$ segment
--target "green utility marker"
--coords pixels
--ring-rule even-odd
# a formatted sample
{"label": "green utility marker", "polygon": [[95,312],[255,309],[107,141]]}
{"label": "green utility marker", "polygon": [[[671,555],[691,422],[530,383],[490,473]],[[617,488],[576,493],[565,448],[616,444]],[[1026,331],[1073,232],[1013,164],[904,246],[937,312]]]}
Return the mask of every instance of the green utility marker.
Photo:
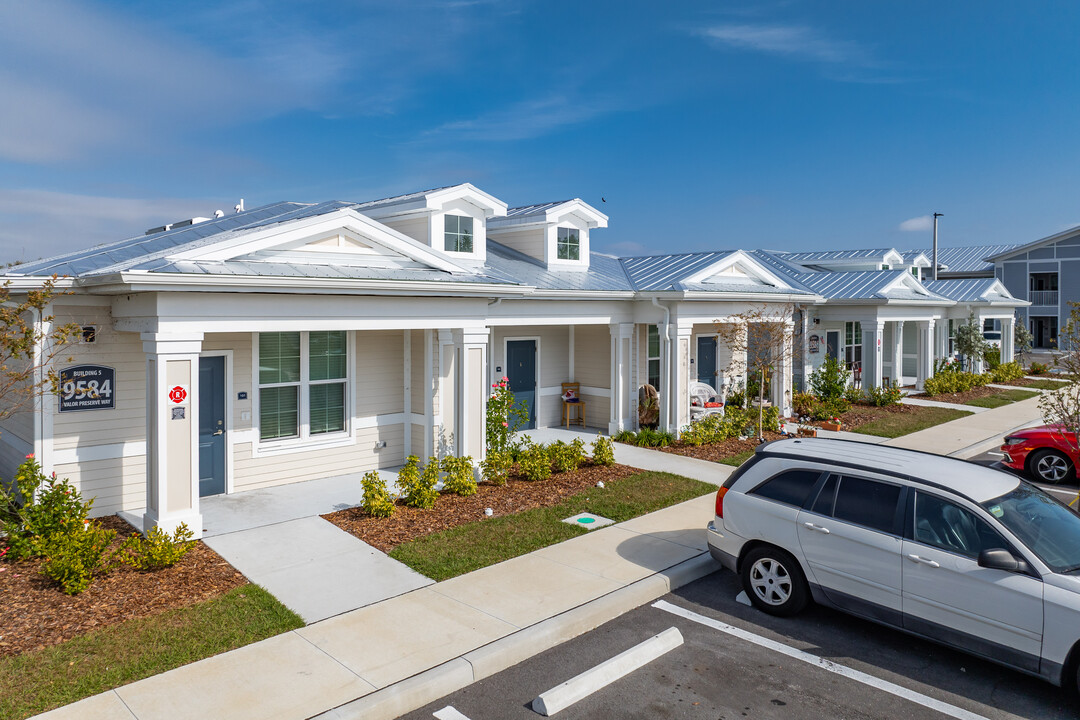
{"label": "green utility marker", "polygon": [[582,513],[565,519],[562,522],[582,527],[588,530],[594,529],[608,525],[613,524],[613,520],[589,513]]}

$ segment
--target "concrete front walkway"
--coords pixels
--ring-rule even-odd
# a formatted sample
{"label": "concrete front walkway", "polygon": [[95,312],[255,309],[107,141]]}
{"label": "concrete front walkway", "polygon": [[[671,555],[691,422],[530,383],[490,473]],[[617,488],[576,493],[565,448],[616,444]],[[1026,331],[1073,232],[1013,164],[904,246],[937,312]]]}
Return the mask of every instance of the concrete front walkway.
{"label": "concrete front walkway", "polygon": [[[1000,445],[1002,438],[1010,432],[1043,423],[1039,405],[1039,396],[1029,399],[970,415],[920,431],[886,441],[887,445],[919,450],[961,458],[972,458]],[[968,406],[952,406],[967,409]]]}

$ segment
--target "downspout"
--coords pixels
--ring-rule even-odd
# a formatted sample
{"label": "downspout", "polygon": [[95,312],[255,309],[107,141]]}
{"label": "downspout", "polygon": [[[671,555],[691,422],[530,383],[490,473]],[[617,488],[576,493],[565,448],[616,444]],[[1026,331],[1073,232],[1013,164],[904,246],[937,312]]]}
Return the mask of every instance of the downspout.
{"label": "downspout", "polygon": [[662,428],[670,432],[670,414],[671,402],[674,397],[673,385],[671,377],[673,364],[670,357],[670,340],[669,336],[670,316],[670,310],[659,302],[654,295],[651,299],[652,304],[662,310],[665,315],[663,326],[663,332],[660,336],[662,342],[661,357],[666,361],[667,371],[665,379],[667,386],[668,394],[672,396],[662,405]]}

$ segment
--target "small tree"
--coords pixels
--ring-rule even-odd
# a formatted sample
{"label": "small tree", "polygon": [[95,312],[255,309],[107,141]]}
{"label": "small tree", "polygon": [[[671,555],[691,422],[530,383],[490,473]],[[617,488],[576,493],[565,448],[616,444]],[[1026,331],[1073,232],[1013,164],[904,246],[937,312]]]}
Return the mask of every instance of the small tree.
{"label": "small tree", "polygon": [[68,293],[56,289],[57,276],[53,275],[38,288],[23,292],[12,292],[9,281],[0,286],[0,421],[20,411],[43,391],[56,392],[59,382],[59,374],[50,365],[80,329],[73,324],[55,326],[46,332],[43,328],[55,321],[52,315],[43,315],[50,302],[56,297]]}
{"label": "small tree", "polygon": [[955,347],[967,360],[966,366],[969,371],[973,371],[975,360],[983,358],[989,344],[983,336],[981,328],[977,322],[972,311],[967,321],[959,325],[955,330]]}
{"label": "small tree", "polygon": [[1040,398],[1039,405],[1045,424],[1062,426],[1064,439],[1075,449],[1080,449],[1078,442],[1080,435],[1080,303],[1072,302],[1069,318],[1059,333],[1059,348],[1063,349],[1055,356],[1054,365],[1061,370],[1067,382],[1062,388],[1046,393]]}
{"label": "small tree", "polygon": [[[764,417],[763,405],[765,389],[772,375],[794,362],[801,337],[790,319],[798,308],[792,305],[778,308],[763,306],[716,321],[717,334],[733,355],[726,371],[737,374],[744,370],[758,376],[758,437],[763,440],[762,432]],[[781,403],[790,402],[790,397],[783,397]]]}
{"label": "small tree", "polygon": [[1024,358],[1025,354],[1031,351],[1034,339],[1032,334],[1023,320],[1014,323],[1014,348],[1019,357],[1020,364],[1024,365]]}

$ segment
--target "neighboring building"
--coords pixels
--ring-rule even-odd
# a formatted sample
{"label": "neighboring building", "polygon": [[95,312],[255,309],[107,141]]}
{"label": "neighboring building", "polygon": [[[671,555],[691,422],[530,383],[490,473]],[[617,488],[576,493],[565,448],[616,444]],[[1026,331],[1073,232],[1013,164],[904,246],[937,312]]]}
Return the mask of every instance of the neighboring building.
{"label": "neighboring building", "polygon": [[998,285],[964,289],[942,281],[929,288],[914,275],[930,261],[886,249],[815,254],[736,250],[620,258],[591,251],[591,232],[607,227],[607,217],[579,199],[515,208],[467,183],[370,202],[277,203],[219,218],[184,221],[128,240],[13,267],[5,275],[13,293],[30,290],[55,273],[69,294],[57,297],[48,313],[86,328],[85,340],[63,355],[61,391],[0,426],[0,477],[9,477],[24,455],[34,451],[45,470],[70,478],[85,496],[95,498],[95,513],[141,513],[144,526],[170,530],[182,521],[200,533],[199,497],[401,465],[409,454],[484,457],[484,405],[492,382],[506,375],[515,394],[529,403],[531,426],[557,426],[561,418],[562,382],[579,382],[587,424],[611,432],[636,425],[637,388],[649,382],[661,392],[660,425],[675,431],[689,423],[689,382],[700,379],[716,386],[745,381],[745,358],[722,341],[721,326],[744,323],[748,313],[795,328],[799,343],[773,375],[771,401],[788,411],[793,390],[830,352],[860,370],[864,388],[894,381],[919,385],[932,373],[935,359],[948,355],[948,321],[969,316],[1009,323],[1019,302]]}

